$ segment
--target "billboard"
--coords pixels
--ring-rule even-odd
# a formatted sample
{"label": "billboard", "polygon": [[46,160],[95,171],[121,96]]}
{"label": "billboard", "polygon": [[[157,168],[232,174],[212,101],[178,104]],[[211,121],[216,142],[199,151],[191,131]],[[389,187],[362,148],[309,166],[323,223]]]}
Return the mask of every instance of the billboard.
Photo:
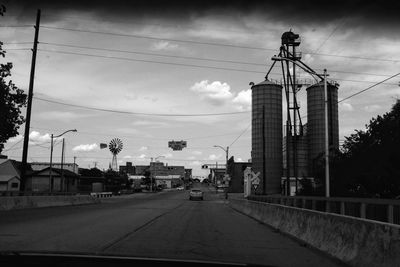
{"label": "billboard", "polygon": [[172,140],[174,141],[169,141],[168,143],[168,147],[173,149],[174,151],[178,150],[182,150],[183,148],[187,147],[187,142],[182,140],[180,141],[176,141]]}

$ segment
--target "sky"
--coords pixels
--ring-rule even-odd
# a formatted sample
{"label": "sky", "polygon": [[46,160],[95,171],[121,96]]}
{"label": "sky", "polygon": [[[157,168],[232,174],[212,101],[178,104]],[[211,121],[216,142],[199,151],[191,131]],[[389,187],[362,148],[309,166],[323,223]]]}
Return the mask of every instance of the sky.
{"label": "sky", "polygon": [[[76,1],[14,1],[2,1],[8,10],[0,20],[0,38],[7,53],[0,61],[13,63],[12,80],[19,88],[27,90],[29,83],[34,27],[37,9],[41,8],[41,18],[35,77],[28,162],[48,162],[50,157],[50,134],[58,135],[69,129],[78,129],[64,135],[66,162],[73,162],[75,156],[78,166],[85,168],[96,166],[101,169],[107,169],[113,157],[108,149],[100,149],[100,143],[108,143],[115,138],[121,138],[124,149],[117,155],[118,163],[123,165],[128,161],[136,165],[144,165],[156,158],[165,163],[193,168],[193,175],[206,175],[208,171],[200,168],[204,164],[225,164],[225,152],[222,148],[229,146],[229,156],[234,156],[235,161],[249,161],[251,151],[251,97],[250,82],[262,82],[272,62],[271,57],[279,53],[282,33],[291,30],[301,36],[302,61],[321,74],[325,67],[331,79],[339,83],[339,100],[343,99],[400,73],[400,20],[397,13],[400,4],[394,1],[330,1],[323,6],[316,1],[212,1],[192,1],[184,4],[173,1],[111,1]],[[343,140],[357,129],[364,129],[371,118],[388,112],[400,95],[399,75],[339,104],[339,139]],[[24,129],[22,124],[19,135],[6,142],[3,154],[21,161]],[[186,140],[188,146],[181,151],[173,151],[167,146],[170,140]],[[298,93],[301,114],[305,115],[307,111],[305,86]],[[59,162],[61,157],[61,139],[55,139],[53,161]],[[279,68],[273,68],[270,77],[279,81],[282,75]],[[309,80],[309,75],[297,69],[300,79]]]}

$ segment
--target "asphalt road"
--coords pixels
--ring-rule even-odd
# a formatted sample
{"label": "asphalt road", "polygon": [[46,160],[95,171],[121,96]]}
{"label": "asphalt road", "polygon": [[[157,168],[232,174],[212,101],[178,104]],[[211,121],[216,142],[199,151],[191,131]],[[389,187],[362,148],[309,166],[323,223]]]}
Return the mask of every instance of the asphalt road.
{"label": "asphalt road", "polygon": [[43,251],[100,254],[111,254],[158,258],[187,259],[261,264],[277,266],[343,266],[326,256],[234,210],[229,207],[222,195],[203,187],[206,196],[203,201],[188,201],[188,191],[172,191],[156,193],[142,193],[106,199],[101,204],[6,211],[0,212],[0,251]]}

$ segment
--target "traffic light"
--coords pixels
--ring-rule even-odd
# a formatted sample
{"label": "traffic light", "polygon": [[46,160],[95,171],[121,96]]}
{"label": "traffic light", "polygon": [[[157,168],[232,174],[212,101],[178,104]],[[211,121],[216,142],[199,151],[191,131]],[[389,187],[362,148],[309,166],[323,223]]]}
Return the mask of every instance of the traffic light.
{"label": "traffic light", "polygon": [[207,169],[208,167],[208,165],[202,165],[202,169]]}

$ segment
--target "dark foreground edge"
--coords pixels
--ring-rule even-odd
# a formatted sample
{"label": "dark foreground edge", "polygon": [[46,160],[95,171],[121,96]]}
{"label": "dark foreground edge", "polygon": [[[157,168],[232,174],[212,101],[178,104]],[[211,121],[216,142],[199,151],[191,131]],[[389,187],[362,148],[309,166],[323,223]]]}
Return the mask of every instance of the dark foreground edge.
{"label": "dark foreground edge", "polygon": [[89,267],[94,266],[98,267],[109,266],[128,267],[136,266],[187,266],[253,266],[274,267],[271,265],[260,265],[212,261],[190,260],[156,258],[134,257],[124,256],[106,255],[84,254],[53,253],[39,252],[19,252],[11,251],[9,252],[0,252],[0,266],[58,266]]}

